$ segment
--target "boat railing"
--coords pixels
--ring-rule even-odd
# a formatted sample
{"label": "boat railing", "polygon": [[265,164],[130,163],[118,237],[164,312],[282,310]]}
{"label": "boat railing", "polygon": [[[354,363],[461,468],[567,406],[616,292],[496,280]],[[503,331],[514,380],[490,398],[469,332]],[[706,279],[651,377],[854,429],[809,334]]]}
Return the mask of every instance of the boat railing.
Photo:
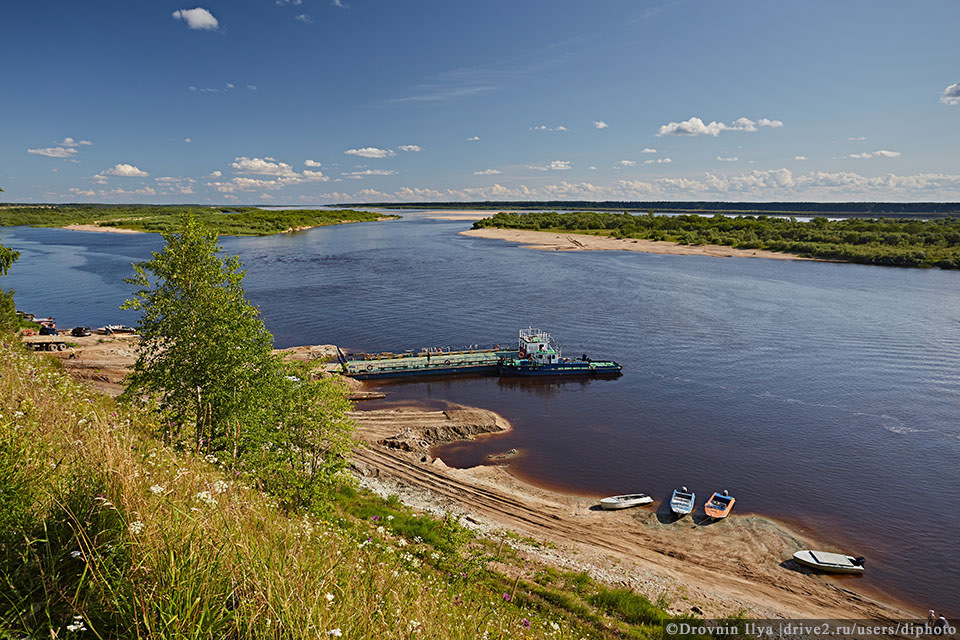
{"label": "boat railing", "polygon": [[424,347],[418,350],[408,350],[397,352],[386,352],[370,353],[360,352],[345,354],[344,358],[348,361],[377,360],[406,358],[425,357],[428,353],[432,357],[444,354],[468,354],[482,352],[517,351],[516,347],[508,344],[497,344],[481,345],[477,344],[460,347],[443,346],[431,347]]}

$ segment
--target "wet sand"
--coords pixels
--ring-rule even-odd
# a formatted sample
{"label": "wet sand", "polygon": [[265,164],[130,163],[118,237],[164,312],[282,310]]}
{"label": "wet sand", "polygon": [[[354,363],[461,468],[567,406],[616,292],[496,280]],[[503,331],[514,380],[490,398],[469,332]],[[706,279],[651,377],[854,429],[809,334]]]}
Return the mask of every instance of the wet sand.
{"label": "wet sand", "polygon": [[[538,544],[507,540],[524,555],[566,570],[585,571],[604,583],[633,588],[653,600],[663,595],[673,613],[691,613],[695,606],[707,618],[744,612],[755,617],[901,619],[919,617],[919,611],[882,594],[868,594],[857,588],[857,579],[814,575],[789,560],[793,552],[803,548],[833,548],[807,538],[786,524],[752,514],[735,514],[722,521],[709,523],[700,516],[675,520],[663,505],[612,512],[599,510],[597,497],[558,492],[529,484],[510,474],[508,466],[483,466],[466,469],[452,469],[430,454],[433,445],[508,431],[511,424],[492,411],[461,406],[443,411],[408,408],[362,411],[352,413],[360,426],[356,436],[368,444],[355,452],[353,463],[363,485],[384,495],[396,494],[407,504],[425,511],[457,514],[486,535],[499,539],[507,529]],[[114,396],[123,390],[122,381],[135,359],[136,336],[62,337],[77,347],[50,354],[62,360],[67,372]],[[310,360],[326,358],[336,350],[331,344],[281,350],[293,359]],[[363,397],[364,384],[349,380],[356,397]],[[504,453],[505,462],[522,451]]]}
{"label": "wet sand", "polygon": [[582,234],[549,232],[513,229],[482,228],[462,231],[460,235],[522,243],[524,248],[560,251],[592,251],[596,250],[631,251],[660,254],[683,255],[700,255],[714,257],[739,257],[787,260],[818,260],[787,253],[762,250],[739,249],[720,245],[681,245],[673,242],[636,239],[619,239],[606,236],[597,236]]}

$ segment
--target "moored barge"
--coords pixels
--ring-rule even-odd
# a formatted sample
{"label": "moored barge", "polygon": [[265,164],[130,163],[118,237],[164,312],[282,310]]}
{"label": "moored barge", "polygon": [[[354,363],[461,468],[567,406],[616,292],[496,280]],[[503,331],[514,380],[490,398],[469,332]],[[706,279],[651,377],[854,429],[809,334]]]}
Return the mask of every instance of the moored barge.
{"label": "moored barge", "polygon": [[530,328],[520,331],[517,347],[496,345],[485,347],[475,346],[462,349],[428,348],[417,351],[345,354],[338,349],[338,366],[342,374],[361,380],[418,376],[468,374],[512,376],[555,376],[620,375],[621,365],[611,361],[592,361],[584,355],[581,359],[563,358],[560,349],[550,335],[538,329]]}

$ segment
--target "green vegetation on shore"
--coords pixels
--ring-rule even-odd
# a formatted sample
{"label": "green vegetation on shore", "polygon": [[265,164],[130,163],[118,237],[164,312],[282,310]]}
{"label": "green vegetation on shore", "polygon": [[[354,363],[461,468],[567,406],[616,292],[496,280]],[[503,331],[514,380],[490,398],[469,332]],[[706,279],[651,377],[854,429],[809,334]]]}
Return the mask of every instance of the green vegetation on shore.
{"label": "green vegetation on shore", "polygon": [[695,215],[636,215],[625,213],[581,212],[513,213],[502,212],[474,223],[474,228],[499,228],[582,233],[669,242],[692,245],[712,244],[744,249],[761,249],[823,259],[878,265],[910,267],[939,267],[945,269],[960,269],[960,218],[941,218],[929,220],[903,219],[868,219],[854,218],[839,220],[816,217],[808,222],[801,222],[794,219],[752,215],[732,217],[718,214],[710,217]]}
{"label": "green vegetation on shore", "polygon": [[344,209],[330,210],[269,210],[252,207],[162,206],[143,205],[96,205],[13,206],[0,210],[0,226],[28,225],[46,227],[62,227],[73,224],[96,224],[102,227],[148,232],[169,232],[177,228],[179,217],[188,212],[193,214],[200,222],[220,235],[245,236],[264,236],[302,228],[369,221],[398,216]]}

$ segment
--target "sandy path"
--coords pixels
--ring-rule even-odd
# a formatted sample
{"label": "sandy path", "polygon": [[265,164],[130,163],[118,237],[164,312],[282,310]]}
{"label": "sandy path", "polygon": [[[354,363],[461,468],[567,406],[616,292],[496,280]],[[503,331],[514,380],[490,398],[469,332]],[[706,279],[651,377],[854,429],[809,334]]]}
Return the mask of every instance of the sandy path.
{"label": "sandy path", "polygon": [[700,255],[714,257],[740,257],[788,260],[817,260],[792,254],[762,250],[738,249],[720,245],[682,245],[670,242],[635,239],[618,239],[606,236],[597,236],[569,233],[561,234],[550,232],[514,229],[481,228],[462,231],[461,235],[522,243],[525,248],[560,251],[585,251],[598,250],[633,251],[649,253],[679,255]]}

